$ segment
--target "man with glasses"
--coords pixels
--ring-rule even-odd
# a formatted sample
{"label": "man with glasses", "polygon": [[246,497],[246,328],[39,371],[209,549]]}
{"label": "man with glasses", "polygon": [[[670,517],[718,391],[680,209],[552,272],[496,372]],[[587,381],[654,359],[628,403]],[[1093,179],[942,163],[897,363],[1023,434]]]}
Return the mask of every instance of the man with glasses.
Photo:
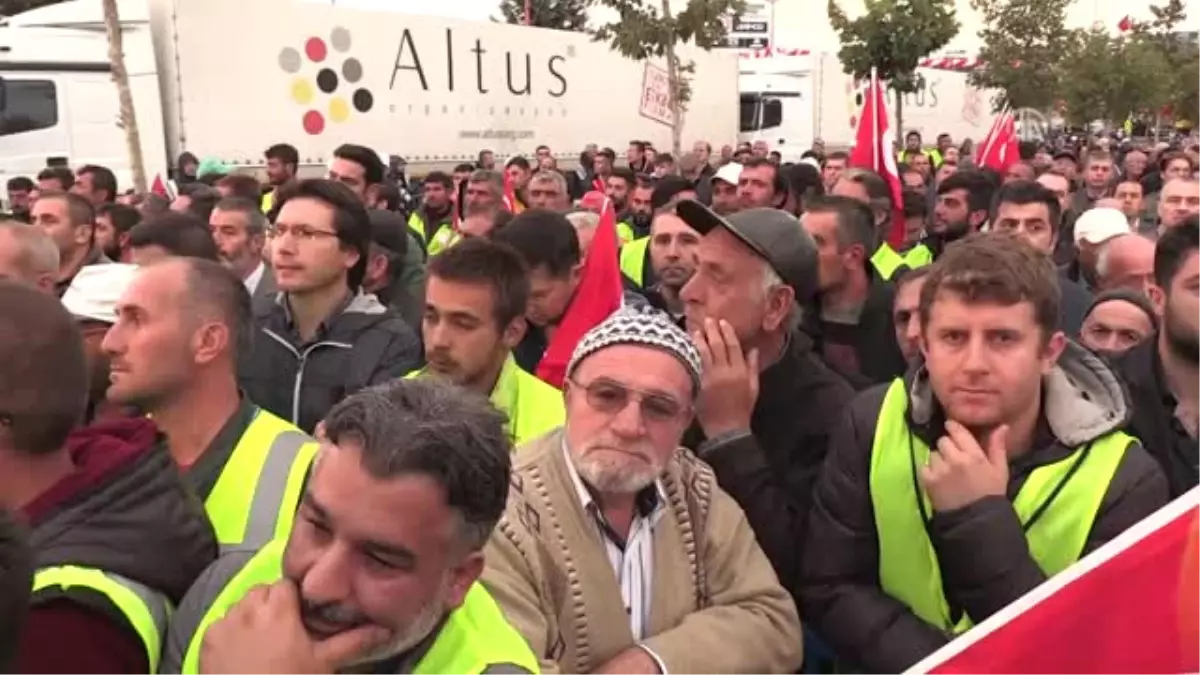
{"label": "man with glasses", "polygon": [[795,672],[801,661],[800,625],[793,600],[780,585],[741,510],[719,486],[712,471],[679,445],[692,416],[701,384],[701,356],[687,334],[656,310],[623,308],[583,337],[568,364],[564,388],[566,425],[518,450],[506,510],[486,549],[483,582],[548,672]]}
{"label": "man with glasses", "polygon": [[274,302],[255,310],[256,333],[253,350],[242,362],[241,381],[250,399],[311,434],[317,422],[342,398],[362,388],[404,375],[420,365],[421,347],[412,329],[373,295],[361,292],[370,255],[371,227],[367,209],[351,190],[330,180],[309,179],[290,186],[278,196],[279,211],[271,231],[271,265],[280,293]]}

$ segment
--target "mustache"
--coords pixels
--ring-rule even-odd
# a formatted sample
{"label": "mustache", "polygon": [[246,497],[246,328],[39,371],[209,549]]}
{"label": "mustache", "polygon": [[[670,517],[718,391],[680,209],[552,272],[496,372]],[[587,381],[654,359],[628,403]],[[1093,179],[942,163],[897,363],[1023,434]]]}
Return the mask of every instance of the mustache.
{"label": "mustache", "polygon": [[581,450],[581,455],[586,455],[595,450],[612,450],[639,457],[648,463],[653,463],[655,454],[654,449],[650,443],[643,441],[637,441],[630,443],[623,443],[611,441],[603,438],[585,443]]}
{"label": "mustache", "polygon": [[369,617],[354,609],[339,603],[319,603],[307,600],[302,600],[301,609],[302,618],[306,621],[311,620],[324,624],[344,626],[344,630],[349,630],[370,623]]}

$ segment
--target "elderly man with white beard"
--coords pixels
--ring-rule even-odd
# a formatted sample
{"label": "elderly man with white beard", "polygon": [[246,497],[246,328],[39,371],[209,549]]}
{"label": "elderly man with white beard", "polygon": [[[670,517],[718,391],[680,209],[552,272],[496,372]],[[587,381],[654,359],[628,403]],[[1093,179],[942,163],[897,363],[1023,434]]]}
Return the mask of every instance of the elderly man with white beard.
{"label": "elderly man with white beard", "polygon": [[711,469],[679,444],[693,416],[701,380],[701,357],[688,336],[663,313],[646,308],[623,308],[587,334],[579,343],[568,365],[565,386],[566,426],[517,450],[507,507],[486,548],[483,581],[512,624],[530,644],[544,672],[605,673],[732,672],[795,672],[802,660],[801,628],[794,603],[777,579],[741,509],[718,485]]}

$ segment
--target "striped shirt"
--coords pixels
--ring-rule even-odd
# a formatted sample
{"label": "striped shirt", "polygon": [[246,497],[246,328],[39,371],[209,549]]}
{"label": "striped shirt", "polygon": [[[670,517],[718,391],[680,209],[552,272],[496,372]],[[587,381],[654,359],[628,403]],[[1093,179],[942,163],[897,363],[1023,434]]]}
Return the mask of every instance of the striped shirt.
{"label": "striped shirt", "polygon": [[568,452],[567,467],[580,500],[606,550],[607,555],[621,590],[623,603],[630,618],[630,629],[636,641],[641,641],[648,637],[646,633],[649,624],[653,582],[653,531],[665,510],[666,496],[660,480],[638,494],[636,512],[627,537],[622,539],[607,522],[591,491],[579,475]]}

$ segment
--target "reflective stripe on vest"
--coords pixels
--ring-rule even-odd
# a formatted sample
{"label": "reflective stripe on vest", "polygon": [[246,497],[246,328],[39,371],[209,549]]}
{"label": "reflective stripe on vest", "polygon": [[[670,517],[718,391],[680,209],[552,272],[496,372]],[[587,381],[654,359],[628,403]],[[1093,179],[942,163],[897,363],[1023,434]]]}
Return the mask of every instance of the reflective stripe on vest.
{"label": "reflective stripe on vest", "polygon": [[[872,447],[869,480],[879,547],[879,578],[883,591],[906,605],[921,619],[943,630],[960,633],[974,625],[968,616],[954,624],[943,590],[938,558],[926,530],[926,515],[933,511],[924,489],[917,496],[918,468],[928,463],[930,448],[911,433],[906,418],[908,396],[903,380],[897,379],[890,386],[879,414]],[[1133,437],[1115,431],[1081,447],[1062,460],[1031,471],[1012,505],[1025,529],[1031,555],[1047,576],[1053,576],[1079,559],[1109,485]]]}
{"label": "reflective stripe on vest", "polygon": [[206,510],[223,552],[232,548],[256,549],[277,537],[285,537],[290,533],[306,473],[318,446],[312,438],[290,423],[264,410],[260,409],[237,443],[205,503]]}
{"label": "reflective stripe on vest", "polygon": [[[504,364],[489,399],[492,405],[506,416],[514,448],[565,424],[565,405],[561,391],[521,369],[510,353]],[[427,370],[421,369],[407,374],[405,378],[413,378],[425,375]]]}
{"label": "reflective stripe on vest", "polygon": [[37,571],[33,581],[33,593],[57,587],[66,593],[74,587],[82,587],[102,594],[118,609],[138,635],[146,650],[150,673],[157,672],[171,607],[167,597],[142,584],[119,575],[87,567],[65,565],[44,568]]}
{"label": "reflective stripe on vest", "polygon": [[870,261],[875,268],[880,277],[885,280],[890,280],[895,273],[897,269],[905,264],[904,257],[895,251],[888,243],[883,242],[871,257]]}
{"label": "reflective stripe on vest", "polygon": [[632,281],[640,288],[644,286],[644,270],[646,263],[646,254],[649,242],[649,237],[641,237],[621,247],[620,252],[619,266],[622,273]]}
{"label": "reflective stripe on vest", "polygon": [[[538,663],[528,645],[506,619],[486,589],[477,580],[468,591],[461,606],[450,613],[433,644],[415,668],[415,673],[480,673],[493,664],[515,664],[533,673],[538,673]],[[208,627],[219,620],[255,586],[271,584],[282,578],[282,558],[286,540],[281,539],[269,543],[250,559],[223,587],[198,623],[196,631],[188,638],[181,673],[199,673],[199,654]]]}

